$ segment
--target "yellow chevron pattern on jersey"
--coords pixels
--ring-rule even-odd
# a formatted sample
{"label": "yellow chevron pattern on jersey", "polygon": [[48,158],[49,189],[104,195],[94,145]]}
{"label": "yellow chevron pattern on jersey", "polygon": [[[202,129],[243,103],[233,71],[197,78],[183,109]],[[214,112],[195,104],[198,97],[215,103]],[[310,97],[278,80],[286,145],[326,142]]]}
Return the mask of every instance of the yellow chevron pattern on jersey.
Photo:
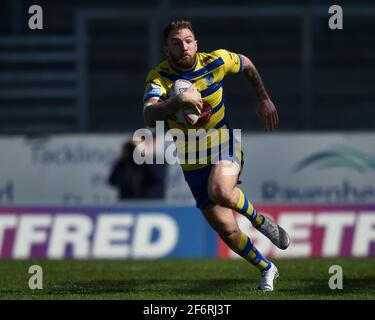
{"label": "yellow chevron pattern on jersey", "polygon": [[[242,69],[242,61],[237,54],[223,49],[219,49],[209,53],[198,52],[196,65],[193,71],[187,72],[179,72],[172,67],[167,60],[162,61],[159,65],[148,73],[146,81],[146,88],[144,100],[154,97],[161,99],[166,99],[174,81],[178,79],[184,79],[194,83],[197,90],[201,93],[203,102],[209,105],[211,109],[211,117],[206,123],[200,126],[184,126],[179,124],[173,119],[167,119],[167,125],[169,129],[179,129],[183,131],[187,137],[187,141],[180,141],[176,143],[177,152],[180,157],[187,159],[190,153],[201,151],[206,151],[208,155],[198,159],[194,162],[181,162],[182,170],[195,170],[205,166],[218,155],[211,152],[217,144],[222,144],[229,141],[232,136],[232,132],[225,115],[225,109],[223,91],[223,83],[225,76],[239,73]],[[212,135],[210,141],[198,144],[196,141],[189,141],[188,129],[201,129],[205,130],[216,129],[220,131],[224,129],[229,129],[229,135],[225,132],[219,134],[217,133]],[[242,159],[242,153],[235,143],[234,148],[237,159]]]}

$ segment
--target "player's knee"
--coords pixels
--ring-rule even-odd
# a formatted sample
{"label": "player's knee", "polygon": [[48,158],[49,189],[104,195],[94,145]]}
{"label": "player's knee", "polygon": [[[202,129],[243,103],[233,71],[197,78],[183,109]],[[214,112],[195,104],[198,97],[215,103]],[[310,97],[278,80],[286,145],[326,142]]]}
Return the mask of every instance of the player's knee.
{"label": "player's knee", "polygon": [[220,236],[223,241],[231,248],[235,248],[238,244],[240,240],[241,234],[240,236],[240,231],[237,229],[229,229],[220,233]]}
{"label": "player's knee", "polygon": [[218,185],[213,185],[209,190],[209,196],[211,201],[217,204],[225,206],[229,205],[231,203],[232,199],[233,190],[230,189],[224,186]]}

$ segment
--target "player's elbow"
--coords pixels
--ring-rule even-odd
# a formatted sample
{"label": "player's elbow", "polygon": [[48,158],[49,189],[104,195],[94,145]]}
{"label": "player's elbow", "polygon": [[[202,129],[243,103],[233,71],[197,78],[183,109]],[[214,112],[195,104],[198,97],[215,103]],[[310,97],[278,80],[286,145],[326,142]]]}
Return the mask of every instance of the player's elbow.
{"label": "player's elbow", "polygon": [[241,54],[240,57],[242,61],[243,66],[243,70],[247,70],[253,68],[254,66],[250,59],[246,56]]}

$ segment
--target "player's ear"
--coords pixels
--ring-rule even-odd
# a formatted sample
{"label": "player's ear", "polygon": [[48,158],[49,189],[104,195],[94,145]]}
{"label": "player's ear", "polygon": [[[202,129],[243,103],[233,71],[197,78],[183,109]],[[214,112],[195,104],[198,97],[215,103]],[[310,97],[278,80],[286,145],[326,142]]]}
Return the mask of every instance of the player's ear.
{"label": "player's ear", "polygon": [[199,41],[195,40],[195,49],[198,50],[198,42]]}

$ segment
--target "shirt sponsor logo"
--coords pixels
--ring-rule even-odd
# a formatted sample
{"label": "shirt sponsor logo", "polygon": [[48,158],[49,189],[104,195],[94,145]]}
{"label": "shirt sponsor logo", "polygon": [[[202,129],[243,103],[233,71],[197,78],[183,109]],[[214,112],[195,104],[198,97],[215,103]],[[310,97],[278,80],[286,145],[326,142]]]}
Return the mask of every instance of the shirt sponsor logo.
{"label": "shirt sponsor logo", "polygon": [[201,60],[202,64],[207,64],[209,61],[213,59],[211,56],[206,56],[208,57],[203,57]]}

